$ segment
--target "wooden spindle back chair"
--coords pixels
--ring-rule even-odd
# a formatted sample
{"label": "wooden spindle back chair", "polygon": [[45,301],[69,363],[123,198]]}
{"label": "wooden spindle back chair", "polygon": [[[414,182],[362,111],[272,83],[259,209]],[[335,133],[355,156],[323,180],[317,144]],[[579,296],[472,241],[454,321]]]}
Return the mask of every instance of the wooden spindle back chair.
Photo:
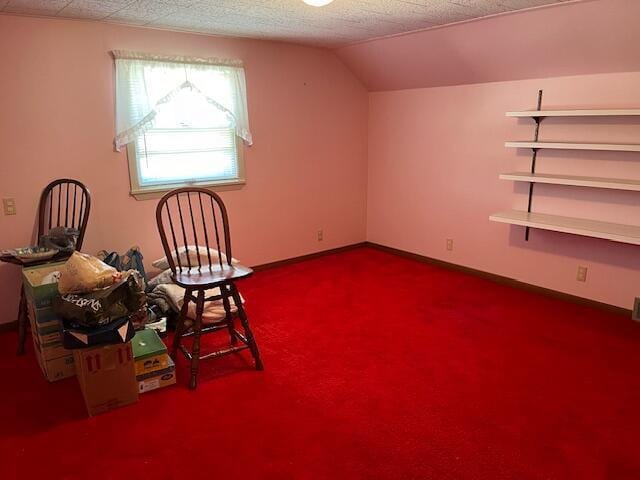
{"label": "wooden spindle back chair", "polygon": [[[161,240],[175,283],[185,288],[185,294],[171,350],[172,358],[179,348],[191,362],[191,373],[190,388],[196,388],[199,360],[239,351],[247,348],[251,351],[258,371],[263,369],[257,345],[250,329],[247,317],[235,281],[252,275],[252,270],[233,261],[228,215],[222,199],[216,194],[204,188],[189,187],[171,191],[159,201],[156,211],[156,219]],[[200,338],[202,334],[212,332],[224,328],[229,331],[232,347],[200,356]],[[203,329],[202,318],[205,301],[221,301],[224,307],[225,316]],[[196,312],[191,333],[185,333],[185,323],[190,302],[195,303]],[[245,334],[235,329],[231,297]],[[188,351],[181,343],[183,337],[194,336],[192,350]],[[205,298],[205,290],[219,288],[220,294]],[[242,342],[241,346],[236,345],[238,340]]]}
{"label": "wooden spindle back chair", "polygon": [[77,229],[79,233],[76,242],[76,250],[81,250],[91,206],[91,198],[87,187],[79,181],[71,179],[58,179],[47,185],[41,195],[39,204],[38,225],[38,240],[53,228],[62,227]]}
{"label": "wooden spindle back chair", "polygon": [[[87,226],[91,205],[91,199],[90,192],[84,184],[74,179],[57,179],[48,184],[41,193],[38,210],[38,228],[36,244],[40,242],[40,238],[49,232],[52,228],[59,227],[78,229],[78,237],[76,238],[75,249],[80,250],[82,246]],[[24,353],[28,320],[26,299],[23,285],[21,289],[18,317],[18,329],[19,339],[17,352],[20,354]],[[61,259],[59,255],[54,257],[51,261],[57,261]]]}

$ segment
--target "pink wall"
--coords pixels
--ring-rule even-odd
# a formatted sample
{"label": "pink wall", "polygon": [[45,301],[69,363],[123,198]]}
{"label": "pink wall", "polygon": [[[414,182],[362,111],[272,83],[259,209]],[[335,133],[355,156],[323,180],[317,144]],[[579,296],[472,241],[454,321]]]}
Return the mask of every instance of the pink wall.
{"label": "pink wall", "polygon": [[[516,279],[529,283],[631,309],[634,296],[640,296],[640,248],[635,246],[532,229],[530,242],[524,242],[524,228],[488,222],[491,213],[513,208],[526,210],[528,186],[498,179],[498,173],[529,169],[530,152],[504,148],[506,140],[530,140],[533,134],[533,121],[505,117],[505,111],[535,108],[538,88],[544,90],[543,108],[640,108],[640,73],[618,73],[371,93],[369,109],[369,167],[367,240]],[[535,186],[534,211],[640,225],[640,193],[544,185]],[[631,153],[599,152],[555,152],[542,150],[539,154],[537,168],[541,172],[640,179],[640,154]],[[595,120],[570,120],[548,119],[541,124],[540,140],[638,143],[640,136],[640,120],[599,119]],[[585,284],[575,281],[578,265],[588,266],[588,280]],[[446,238],[454,239],[454,252],[446,251]]]}
{"label": "pink wall", "polygon": [[[0,216],[0,249],[28,244],[35,221],[38,192],[53,178],[68,176],[80,179],[90,187],[94,202],[85,245],[89,253],[103,248],[124,250],[133,244],[139,244],[148,261],[162,255],[154,218],[157,200],[137,201],[129,196],[129,179],[125,153],[113,153],[112,142],[114,133],[112,61],[108,51],[118,49],[175,54],[239,58],[245,61],[250,119],[255,145],[245,151],[247,185],[239,190],[221,192],[230,210],[234,254],[247,264],[258,264],[363,241],[365,237],[367,93],[361,84],[330,51],[272,42],[219,38],[86,22],[0,16],[0,143],[2,150],[0,168],[0,196],[16,198],[17,216]],[[15,319],[18,276],[16,268],[0,265],[0,323]],[[324,242],[316,241],[316,230],[324,229]]]}
{"label": "pink wall", "polygon": [[[368,95],[362,85],[330,51],[271,42],[220,38],[85,22],[0,16],[0,140],[2,148],[0,195],[17,199],[18,216],[0,216],[0,249],[25,244],[33,232],[38,191],[53,177],[73,176],[90,186],[95,202],[86,243],[89,253],[103,248],[123,250],[138,243],[149,261],[162,254],[153,217],[156,200],[137,201],[129,196],[126,156],[112,152],[113,118],[112,49],[241,58],[246,64],[249,109],[255,145],[246,151],[247,186],[222,193],[231,213],[235,253],[247,264],[257,264],[358,242],[365,239],[627,308],[639,293],[640,259],[636,246],[533,230],[530,243],[523,242],[523,229],[488,222],[488,214],[511,208],[526,208],[526,186],[498,180],[498,172],[528,168],[528,152],[503,148],[504,140],[531,138],[532,122],[505,118],[505,110],[533,108],[538,88],[545,89],[544,107],[640,107],[640,73],[586,74],[640,71],[635,23],[640,2],[633,0],[595,0],[519,13],[346,47],[337,54],[372,90],[391,90],[417,86],[464,85],[372,93]],[[633,193],[538,185],[533,210],[640,224],[640,199]],[[638,155],[586,152],[561,153],[541,152],[539,171],[640,178]],[[639,120],[578,120],[569,121],[545,120],[540,139],[637,142],[640,137]],[[16,268],[0,265],[0,323],[14,319],[18,276]],[[574,280],[578,264],[589,267],[588,282],[579,283]],[[454,252],[445,251],[445,238],[454,238]],[[316,230],[324,229],[325,242],[316,241]]]}
{"label": "pink wall", "polygon": [[435,29],[356,44],[339,49],[337,53],[363,81],[369,90],[377,91],[534,78],[543,78],[570,75],[634,71],[640,70],[640,58],[637,47],[640,42],[640,29],[637,22],[640,17],[640,0],[586,0],[581,2],[564,3],[532,10],[521,11]]}

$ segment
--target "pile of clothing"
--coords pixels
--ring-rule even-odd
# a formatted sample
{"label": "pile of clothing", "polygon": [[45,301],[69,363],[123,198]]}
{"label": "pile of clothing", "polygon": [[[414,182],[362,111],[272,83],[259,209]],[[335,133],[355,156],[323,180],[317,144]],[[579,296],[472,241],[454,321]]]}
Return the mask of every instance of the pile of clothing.
{"label": "pile of clothing", "polygon": [[[183,304],[185,290],[173,281],[172,274],[167,256],[152,262],[153,267],[163,271],[148,282],[147,291],[148,304],[156,306],[163,314],[176,319]],[[172,252],[175,263],[179,255],[181,265],[187,265],[187,255],[192,265],[197,265],[197,255],[200,255],[201,265],[209,264],[209,257],[214,264],[220,259],[226,263],[226,256],[214,249],[208,249],[204,247],[186,246]],[[203,317],[203,324],[217,323],[225,317],[225,312],[222,299],[205,302]],[[220,289],[216,287],[205,291],[205,298],[220,296]],[[188,306],[187,318],[192,321],[195,317],[195,305],[192,301]],[[232,313],[236,313],[237,309],[233,299],[229,297]],[[232,264],[238,263],[237,259],[232,259]],[[245,300],[241,297],[243,304]]]}

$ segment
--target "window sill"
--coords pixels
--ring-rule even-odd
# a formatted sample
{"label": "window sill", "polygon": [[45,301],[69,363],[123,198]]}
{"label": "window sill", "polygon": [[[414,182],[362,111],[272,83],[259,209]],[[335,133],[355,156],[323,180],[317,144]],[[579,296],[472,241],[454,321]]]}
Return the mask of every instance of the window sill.
{"label": "window sill", "polygon": [[161,198],[166,193],[179,188],[190,187],[202,187],[216,191],[240,190],[246,183],[245,179],[236,179],[232,180],[201,182],[179,183],[168,185],[163,185],[148,187],[144,187],[130,191],[130,194],[137,200],[148,200]]}

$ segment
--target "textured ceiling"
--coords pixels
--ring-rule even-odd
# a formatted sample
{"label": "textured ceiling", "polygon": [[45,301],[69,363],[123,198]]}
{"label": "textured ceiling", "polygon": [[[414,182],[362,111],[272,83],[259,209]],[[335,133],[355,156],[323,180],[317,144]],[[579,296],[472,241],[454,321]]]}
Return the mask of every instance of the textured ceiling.
{"label": "textured ceiling", "polygon": [[319,8],[306,5],[300,0],[0,0],[0,12],[97,20],[213,34],[280,40],[329,47],[335,47],[355,42],[521,9],[562,2],[567,0],[336,0],[330,5]]}

